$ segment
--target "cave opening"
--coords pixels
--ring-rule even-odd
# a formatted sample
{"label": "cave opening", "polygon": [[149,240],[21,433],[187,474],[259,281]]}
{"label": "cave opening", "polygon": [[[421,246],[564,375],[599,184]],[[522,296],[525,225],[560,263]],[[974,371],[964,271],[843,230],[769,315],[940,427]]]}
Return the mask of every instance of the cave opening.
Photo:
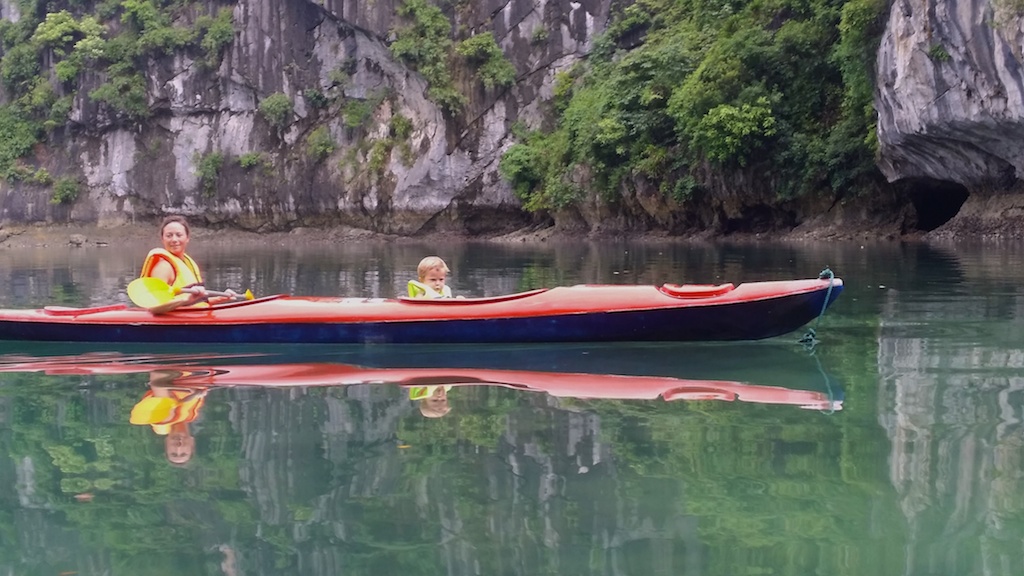
{"label": "cave opening", "polygon": [[916,221],[912,225],[912,229],[923,232],[929,232],[946,223],[955,216],[970,195],[966,187],[954,182],[925,178],[915,178],[903,182],[909,200],[913,206],[916,214]]}

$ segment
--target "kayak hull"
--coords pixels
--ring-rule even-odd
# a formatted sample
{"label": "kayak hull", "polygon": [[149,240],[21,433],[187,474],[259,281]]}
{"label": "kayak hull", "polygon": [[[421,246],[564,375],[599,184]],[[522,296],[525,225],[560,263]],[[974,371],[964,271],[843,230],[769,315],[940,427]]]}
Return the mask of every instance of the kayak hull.
{"label": "kayak hull", "polygon": [[309,343],[328,344],[375,343],[494,343],[757,340],[787,334],[815,320],[842,292],[841,278],[693,287],[619,286],[606,285],[565,287],[494,298],[437,300],[327,298],[278,296],[156,316],[142,309],[119,306],[85,309],[0,310],[0,339],[34,341],[185,343]]}

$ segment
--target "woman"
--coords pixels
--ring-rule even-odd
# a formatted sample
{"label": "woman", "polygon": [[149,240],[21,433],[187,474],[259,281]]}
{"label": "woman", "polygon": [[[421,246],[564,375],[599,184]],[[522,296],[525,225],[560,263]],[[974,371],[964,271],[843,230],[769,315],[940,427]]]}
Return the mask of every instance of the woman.
{"label": "woman", "polygon": [[[190,237],[190,229],[184,217],[176,215],[165,217],[161,225],[160,231],[163,248],[157,248],[150,251],[142,267],[140,277],[150,277],[162,280],[177,291],[190,289],[168,302],[148,308],[154,314],[165,313],[183,306],[206,305],[208,296],[202,282],[202,276],[198,265],[186,252]],[[223,299],[231,299],[235,295],[228,289],[228,297]]]}

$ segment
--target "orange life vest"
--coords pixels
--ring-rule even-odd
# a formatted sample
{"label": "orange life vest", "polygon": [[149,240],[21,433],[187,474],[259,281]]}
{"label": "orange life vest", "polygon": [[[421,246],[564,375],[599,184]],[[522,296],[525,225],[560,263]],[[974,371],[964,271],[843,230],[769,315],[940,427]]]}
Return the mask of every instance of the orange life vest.
{"label": "orange life vest", "polygon": [[145,260],[139,277],[149,277],[158,262],[162,259],[171,264],[175,271],[175,278],[171,286],[178,289],[202,283],[202,277],[198,264],[189,256],[184,253],[181,259],[163,248],[157,248],[150,251]]}
{"label": "orange life vest", "polygon": [[165,435],[170,432],[172,425],[180,423],[189,423],[195,420],[204,402],[205,390],[170,389],[170,396],[155,396],[150,389],[133,408],[130,415],[130,423],[136,425],[150,424],[154,432],[160,435]]}

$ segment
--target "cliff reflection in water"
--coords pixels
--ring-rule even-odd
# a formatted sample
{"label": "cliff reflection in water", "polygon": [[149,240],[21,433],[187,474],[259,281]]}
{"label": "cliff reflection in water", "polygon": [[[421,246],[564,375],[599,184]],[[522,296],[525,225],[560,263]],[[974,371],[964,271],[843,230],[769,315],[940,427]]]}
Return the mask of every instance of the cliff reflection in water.
{"label": "cliff reflection in water", "polygon": [[972,252],[921,246],[904,273],[915,279],[898,292],[890,292],[882,303],[878,333],[878,424],[885,430],[890,450],[886,473],[897,495],[896,502],[907,526],[906,563],[915,573],[932,573],[941,565],[951,574],[1019,574],[1024,556],[1024,368],[1024,350],[1021,345],[1024,314],[1021,270],[1007,264],[1019,260],[1024,246],[1016,245],[1013,250],[984,249]]}
{"label": "cliff reflection in water", "polygon": [[[848,574],[849,556],[836,553],[845,543],[870,537],[863,525],[843,517],[863,506],[871,491],[842,481],[842,411],[840,385],[810,356],[780,345],[706,346],[648,345],[555,347],[362,347],[321,349],[221,349],[198,354],[68,354],[58,346],[0,359],[0,476],[17,489],[0,498],[0,514],[9,530],[0,544],[0,572],[50,573],[378,574],[402,571],[413,574],[634,574],[687,573],[730,574],[753,561],[795,574],[812,569]],[[417,407],[420,393],[445,389],[452,410],[442,418],[424,418]],[[168,438],[183,425],[195,444],[187,459],[168,448]]]}

